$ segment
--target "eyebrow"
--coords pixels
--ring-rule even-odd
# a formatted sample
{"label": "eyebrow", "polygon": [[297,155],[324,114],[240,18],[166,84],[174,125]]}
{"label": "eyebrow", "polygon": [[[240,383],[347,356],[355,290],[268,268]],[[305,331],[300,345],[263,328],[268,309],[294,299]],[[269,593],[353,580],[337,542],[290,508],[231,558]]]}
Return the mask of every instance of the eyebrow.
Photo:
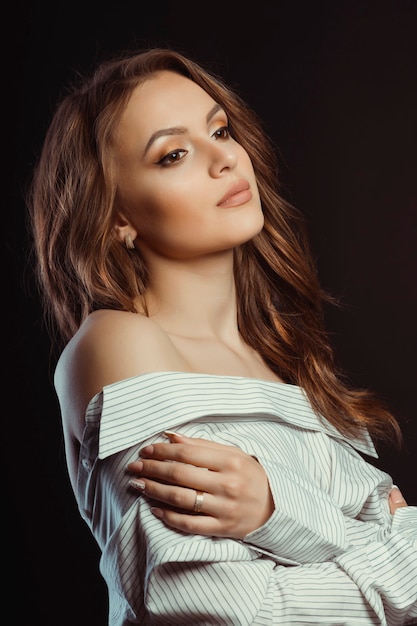
{"label": "eyebrow", "polygon": [[[187,133],[187,128],[183,126],[176,126],[158,130],[154,132],[149,139],[144,150],[144,157],[148,151],[153,143],[159,138],[163,136],[179,135]],[[212,119],[219,111],[223,110],[223,108],[220,104],[216,103],[209,111],[206,117],[206,123],[209,124]]]}

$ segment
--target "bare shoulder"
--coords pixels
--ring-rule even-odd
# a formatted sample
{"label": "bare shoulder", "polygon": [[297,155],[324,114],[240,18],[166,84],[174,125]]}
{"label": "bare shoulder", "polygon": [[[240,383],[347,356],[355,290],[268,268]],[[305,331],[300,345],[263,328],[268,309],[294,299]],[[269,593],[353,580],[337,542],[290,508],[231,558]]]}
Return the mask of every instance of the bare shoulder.
{"label": "bare shoulder", "polygon": [[55,374],[55,386],[59,400],[64,421],[68,413],[79,422],[79,429],[72,423],[79,434],[84,422],[84,416],[89,400],[105,386],[123,379],[155,371],[181,371],[186,369],[186,365],[167,334],[157,323],[143,315],[120,311],[103,310],[92,313],[67,345],[58,362]]}

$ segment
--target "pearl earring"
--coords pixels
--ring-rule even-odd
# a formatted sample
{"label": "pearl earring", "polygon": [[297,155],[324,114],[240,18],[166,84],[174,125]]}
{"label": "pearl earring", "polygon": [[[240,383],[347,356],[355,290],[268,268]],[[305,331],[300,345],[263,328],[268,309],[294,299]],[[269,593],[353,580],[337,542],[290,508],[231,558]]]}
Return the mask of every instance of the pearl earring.
{"label": "pearl earring", "polygon": [[132,236],[129,232],[125,237],[125,245],[127,249],[134,249],[135,247],[132,238]]}

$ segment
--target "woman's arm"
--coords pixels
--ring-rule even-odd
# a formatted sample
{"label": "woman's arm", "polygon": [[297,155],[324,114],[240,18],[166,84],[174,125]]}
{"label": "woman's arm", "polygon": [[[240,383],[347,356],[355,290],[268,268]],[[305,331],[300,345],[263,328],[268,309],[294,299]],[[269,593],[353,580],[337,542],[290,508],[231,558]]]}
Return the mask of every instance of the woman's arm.
{"label": "woman's arm", "polygon": [[[308,617],[311,624],[339,623],[390,624],[412,623],[417,613],[417,582],[416,523],[414,519],[410,536],[400,532],[384,537],[370,537],[366,544],[348,546],[344,551],[322,563],[307,563],[293,567],[284,567],[266,559],[270,571],[259,612],[260,616],[269,607],[272,616],[289,624]],[[266,520],[264,505],[271,502],[269,489],[265,489],[264,472],[256,460],[233,447],[169,434],[170,439],[178,444],[156,444],[141,450],[141,462],[128,465],[131,471],[140,470],[141,491],[167,506],[158,506],[152,510],[169,526],[188,533],[222,537],[227,536],[238,538],[255,524]],[[244,602],[237,589],[245,587],[246,564],[232,565],[213,563],[202,568],[171,562],[160,570],[157,577],[160,584],[165,574],[176,577],[180,569],[179,583],[197,575],[210,580],[229,570],[237,593],[238,604]],[[392,514],[407,506],[398,489],[393,487],[388,502]],[[192,515],[196,489],[205,490],[202,514]],[[252,563],[250,578],[263,575],[264,561]],[[222,593],[216,588],[215,596],[220,599]],[[169,595],[169,588],[164,593]]]}
{"label": "woman's arm", "polygon": [[382,605],[376,608],[376,612],[352,580],[334,563],[323,563],[306,566],[289,567],[274,565],[271,561],[260,559],[253,561],[231,562],[226,559],[220,562],[188,562],[173,560],[151,571],[148,580],[146,606],[152,621],[178,626],[185,624],[196,626],[238,624],[242,626],[263,626],[277,624],[291,625],[328,626],[391,626],[404,623],[401,616],[406,614],[405,610],[399,612],[399,621],[387,622]]}
{"label": "woman's arm", "polygon": [[[170,442],[183,445],[157,444],[141,450],[141,459],[128,466],[133,475],[131,485],[161,504],[153,508],[153,513],[171,527],[187,532],[209,536],[217,536],[241,539],[263,525],[274,511],[274,503],[266,474],[262,466],[251,456],[234,446],[227,446],[207,440],[189,438],[177,433],[166,432]],[[388,499],[391,514],[407,505],[398,487],[394,485]],[[196,497],[196,489],[204,492],[202,511],[203,515],[192,515]]]}

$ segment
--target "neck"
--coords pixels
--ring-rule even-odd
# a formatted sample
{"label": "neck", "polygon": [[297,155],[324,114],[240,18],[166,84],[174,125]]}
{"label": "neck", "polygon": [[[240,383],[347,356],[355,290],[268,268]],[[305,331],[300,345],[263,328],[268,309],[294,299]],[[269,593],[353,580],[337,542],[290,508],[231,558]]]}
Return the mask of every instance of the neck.
{"label": "neck", "polygon": [[222,254],[191,261],[182,261],[158,258],[158,262],[149,264],[151,281],[145,296],[146,303],[149,313],[170,334],[190,338],[231,337],[238,336],[236,296],[233,268],[233,253],[230,251]]}

